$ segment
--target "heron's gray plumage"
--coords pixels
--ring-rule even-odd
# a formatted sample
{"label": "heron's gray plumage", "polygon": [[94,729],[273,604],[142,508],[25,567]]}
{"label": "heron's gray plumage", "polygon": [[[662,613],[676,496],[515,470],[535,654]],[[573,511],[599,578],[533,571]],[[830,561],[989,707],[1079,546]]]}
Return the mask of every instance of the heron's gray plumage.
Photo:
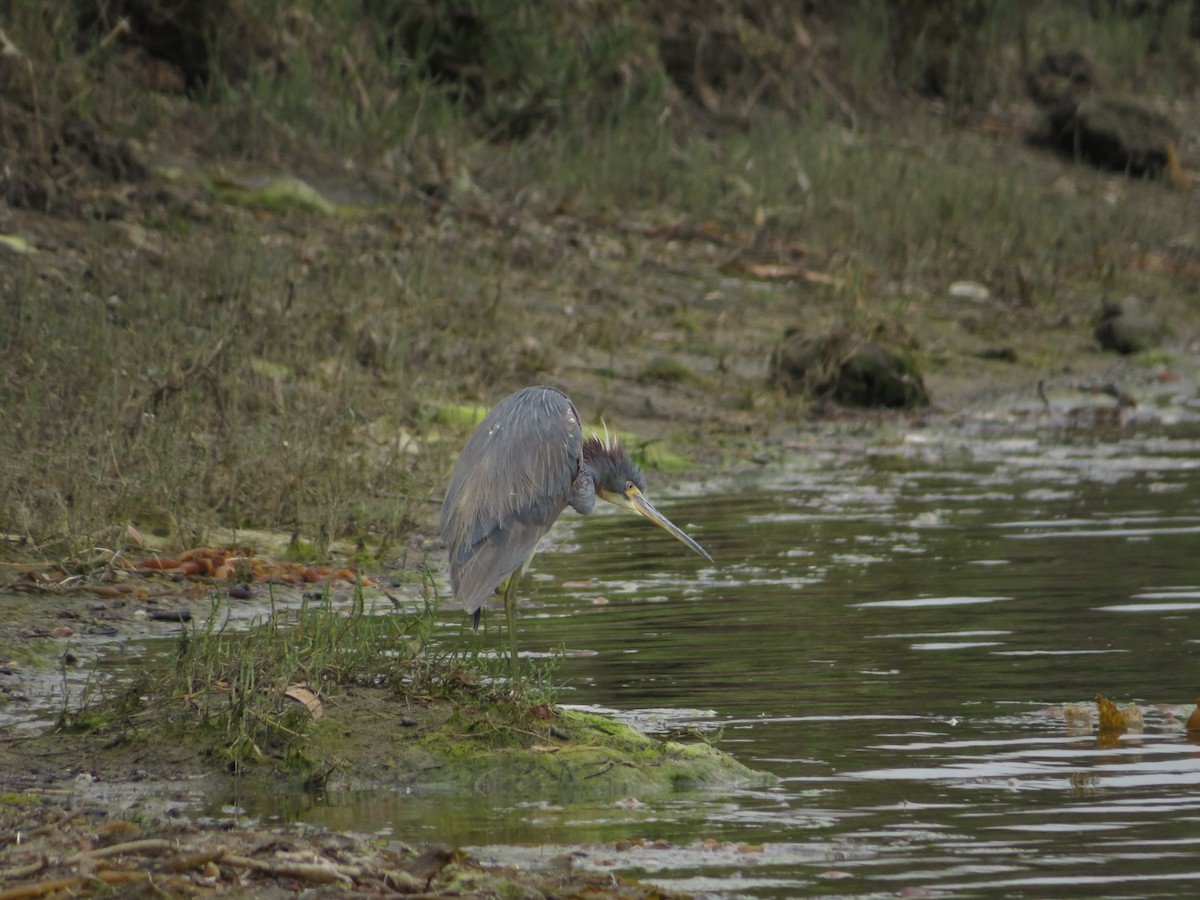
{"label": "heron's gray plumage", "polygon": [[645,482],[642,472],[616,440],[602,439],[595,434],[584,440],[580,417],[572,402],[560,392],[548,387],[528,387],[499,402],[477,427],[456,463],[442,511],[441,530],[449,550],[451,588],[477,628],[483,603],[508,578],[504,599],[509,631],[513,684],[519,683],[519,658],[516,636],[516,584],[539,542],[568,504],[582,514],[591,513],[598,497],[649,520],[704,557],[712,558],[698,543],[659,512],[644,494]]}
{"label": "heron's gray plumage", "polygon": [[585,514],[591,511],[595,501],[594,485],[584,465],[581,419],[571,400],[558,391],[547,387],[530,387],[506,397],[489,412],[468,442],[456,464],[442,510],[441,531],[449,549],[451,590],[477,622],[479,609],[501,583],[528,563],[541,539],[568,504]]}

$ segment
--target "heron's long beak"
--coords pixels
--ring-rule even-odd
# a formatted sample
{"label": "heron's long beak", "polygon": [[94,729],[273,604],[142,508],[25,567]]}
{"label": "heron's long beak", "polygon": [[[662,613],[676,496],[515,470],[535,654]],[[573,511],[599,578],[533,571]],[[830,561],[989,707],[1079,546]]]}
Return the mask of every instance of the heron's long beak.
{"label": "heron's long beak", "polygon": [[613,496],[605,492],[601,494],[601,498],[627,509],[651,521],[697,553],[712,562],[712,558],[706,550],[687,534],[674,524],[664,515],[636,488],[631,486],[625,494]]}

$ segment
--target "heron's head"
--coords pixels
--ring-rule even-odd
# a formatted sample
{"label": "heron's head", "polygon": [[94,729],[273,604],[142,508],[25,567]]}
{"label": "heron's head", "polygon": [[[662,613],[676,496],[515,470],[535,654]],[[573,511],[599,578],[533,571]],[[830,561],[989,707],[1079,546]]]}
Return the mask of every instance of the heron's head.
{"label": "heron's head", "polygon": [[645,495],[646,483],[642,470],[630,457],[618,441],[594,435],[583,442],[583,456],[592,474],[597,497],[610,503],[646,518],[663,529],[699,554],[712,561],[711,557],[700,545],[657,510]]}

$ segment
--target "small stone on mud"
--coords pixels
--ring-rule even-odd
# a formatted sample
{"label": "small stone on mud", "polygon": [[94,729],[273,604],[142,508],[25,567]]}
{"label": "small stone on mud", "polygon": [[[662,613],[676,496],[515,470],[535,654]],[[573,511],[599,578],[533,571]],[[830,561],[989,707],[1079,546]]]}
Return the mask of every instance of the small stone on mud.
{"label": "small stone on mud", "polygon": [[150,620],[154,621],[177,622],[186,622],[192,620],[191,611],[187,609],[180,609],[178,610],[155,610],[149,611],[147,615]]}
{"label": "small stone on mud", "polygon": [[949,287],[948,292],[951,297],[978,302],[987,301],[991,296],[991,290],[984,285],[976,282],[964,281],[953,282]]}
{"label": "small stone on mud", "polygon": [[989,347],[979,352],[978,356],[982,359],[1014,363],[1018,361],[1018,355],[1016,349],[1010,346],[1003,346],[999,347]]}

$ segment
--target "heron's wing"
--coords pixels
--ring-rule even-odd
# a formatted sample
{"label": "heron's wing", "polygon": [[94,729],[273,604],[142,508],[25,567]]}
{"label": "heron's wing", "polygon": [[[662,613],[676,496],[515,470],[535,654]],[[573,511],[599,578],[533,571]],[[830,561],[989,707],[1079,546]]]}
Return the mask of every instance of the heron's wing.
{"label": "heron's wing", "polygon": [[576,409],[566,396],[551,388],[532,387],[508,396],[493,408],[474,433],[457,461],[442,511],[441,530],[449,549],[452,590],[468,612],[475,612],[502,581],[527,562],[542,537],[567,505],[581,462],[582,429]]}

